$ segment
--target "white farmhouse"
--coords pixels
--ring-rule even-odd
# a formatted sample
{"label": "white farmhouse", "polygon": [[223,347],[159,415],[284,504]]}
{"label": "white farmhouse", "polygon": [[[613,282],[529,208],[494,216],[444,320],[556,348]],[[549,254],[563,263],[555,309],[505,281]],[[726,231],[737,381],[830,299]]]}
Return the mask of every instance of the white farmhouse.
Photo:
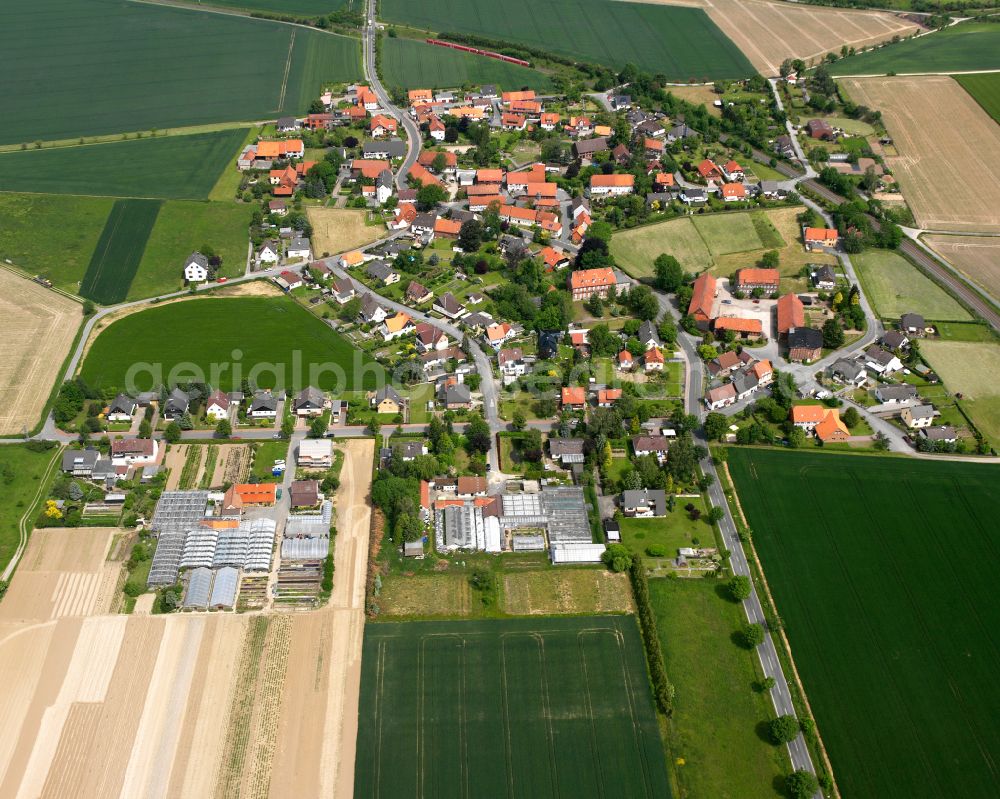
{"label": "white farmhouse", "polygon": [[208,278],[208,259],[201,252],[193,252],[186,261],[184,268],[184,277],[186,282],[190,284],[206,282]]}

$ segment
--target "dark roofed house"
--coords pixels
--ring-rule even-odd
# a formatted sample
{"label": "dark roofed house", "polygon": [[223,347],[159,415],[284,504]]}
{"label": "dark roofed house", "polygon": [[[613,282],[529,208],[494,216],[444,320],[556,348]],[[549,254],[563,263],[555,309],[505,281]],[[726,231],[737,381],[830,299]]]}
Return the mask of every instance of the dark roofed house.
{"label": "dark roofed house", "polygon": [[107,420],[113,422],[129,422],[137,407],[137,403],[133,398],[126,394],[120,392],[109,405],[107,416]]}
{"label": "dark roofed house", "polygon": [[818,119],[811,119],[807,124],[807,129],[811,138],[825,140],[832,140],[834,137],[833,128],[826,120]]}
{"label": "dark roofed house", "polygon": [[926,428],[924,428],[921,432],[926,439],[936,442],[957,443],[957,430],[952,426],[942,425]]}
{"label": "dark roofed house", "polygon": [[679,124],[670,129],[670,130],[667,134],[667,141],[672,142],[681,139],[693,138],[699,136],[698,132],[691,128],[685,124]]}
{"label": "dark roofed house", "polygon": [[634,436],[632,439],[633,448],[636,456],[640,457],[651,454],[655,454],[661,463],[666,459],[668,452],[668,441],[666,437],[661,435],[655,435],[651,436]]}
{"label": "dark roofed house", "polygon": [[454,296],[451,292],[445,292],[437,298],[432,309],[452,319],[459,317],[465,309]]}
{"label": "dark roofed house", "polygon": [[886,347],[891,350],[897,350],[907,348],[910,342],[909,339],[903,332],[895,330],[889,330],[885,332],[880,341]]}
{"label": "dark roofed house", "polygon": [[579,158],[590,158],[597,153],[609,150],[609,143],[607,137],[601,137],[576,141],[573,145],[574,154]]}
{"label": "dark roofed house", "polygon": [[821,355],[823,343],[822,332],[817,329],[806,327],[795,327],[788,330],[787,339],[789,351],[787,360],[794,361],[812,361],[818,359]]}
{"label": "dark roofed house", "polygon": [[101,457],[101,453],[95,449],[88,448],[83,450],[67,449],[62,453],[62,471],[72,476],[85,477],[90,477],[94,469]]}
{"label": "dark roofed house", "polygon": [[900,321],[900,327],[901,331],[908,335],[920,336],[924,334],[926,325],[924,318],[920,315],[915,313],[902,314]]}
{"label": "dark roofed house", "polygon": [[665,491],[661,489],[642,489],[640,490],[627,490],[622,493],[621,500],[622,511],[626,517],[645,517],[664,516],[666,512],[666,498]]}
{"label": "dark roofed house", "polygon": [[584,462],[584,439],[580,438],[549,438],[549,445],[550,454],[553,460],[557,460],[564,465]]}
{"label": "dark roofed house", "polygon": [[563,334],[559,331],[540,331],[538,335],[538,357],[544,360],[550,360],[558,354],[559,344]]}
{"label": "dark roofed house", "polygon": [[319,484],[317,480],[297,480],[292,482],[289,490],[290,502],[292,507],[315,507],[319,502]]}
{"label": "dark roofed house", "polygon": [[445,386],[440,392],[439,399],[446,409],[453,410],[462,409],[471,407],[471,393],[468,386],[463,383]]}
{"label": "dark roofed house", "polygon": [[836,274],[833,266],[826,264],[816,266],[810,273],[810,281],[812,286],[819,290],[830,291],[836,288]]}
{"label": "dark roofed house", "polygon": [[293,410],[296,415],[301,416],[318,416],[322,414],[325,409],[326,403],[326,399],[324,393],[317,388],[310,386],[303,389],[293,400]]}
{"label": "dark roofed house", "polygon": [[171,421],[181,418],[188,410],[190,402],[190,397],[183,391],[178,388],[174,388],[170,393],[164,405],[162,413],[164,419]]}

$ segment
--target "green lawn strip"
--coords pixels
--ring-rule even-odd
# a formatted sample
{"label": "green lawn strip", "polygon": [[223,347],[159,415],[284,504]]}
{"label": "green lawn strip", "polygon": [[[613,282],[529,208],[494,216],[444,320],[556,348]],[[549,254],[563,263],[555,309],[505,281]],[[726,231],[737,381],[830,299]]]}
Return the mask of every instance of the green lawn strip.
{"label": "green lawn strip", "polygon": [[986,324],[976,321],[969,322],[935,322],[938,334],[943,340],[978,342],[996,342],[996,336]]}
{"label": "green lawn strip", "polygon": [[33,529],[37,509],[46,497],[46,488],[59,467],[48,470],[55,459],[60,457],[58,447],[36,450],[35,445],[17,444],[6,444],[0,447],[0,570],[6,567],[16,550],[20,540],[20,522],[23,517],[27,517],[27,530]]}
{"label": "green lawn strip", "polygon": [[[234,161],[223,168],[215,184],[207,195],[210,201],[232,202],[236,196],[242,182],[243,174],[236,166]],[[241,152],[245,146],[252,143],[261,135],[262,127],[246,128],[244,139],[236,149],[237,153]]]}
{"label": "green lawn strip", "polygon": [[147,242],[163,203],[159,200],[145,200],[130,199],[116,201],[111,211],[80,286],[79,295],[105,305],[112,305],[125,299],[142,258]]}
{"label": "green lawn strip", "polygon": [[762,676],[755,654],[734,642],[734,634],[747,622],[741,606],[723,597],[719,581],[665,578],[649,580],[650,598],[656,613],[657,624],[668,675],[675,687],[674,710],[669,727],[670,751],[675,763],[674,770],[686,795],[735,799],[784,796],[775,783],[791,769],[783,747],[775,747],[762,739],[757,727],[774,715],[769,696],[754,687]]}
{"label": "green lawn strip", "polygon": [[993,119],[1000,124],[1000,73],[989,73],[985,74],[957,75],[953,77]]}
{"label": "green lawn strip", "polygon": [[765,249],[779,249],[785,247],[786,243],[768,217],[765,212],[751,212],[749,215],[762,246]]}
{"label": "green lawn strip", "polygon": [[32,276],[39,275],[52,281],[54,286],[72,293],[77,292],[114,203],[110,198],[30,194],[0,194],[0,258],[11,261],[13,265]]}
{"label": "green lawn strip", "polygon": [[963,23],[923,36],[843,59],[827,66],[833,75],[878,75],[892,73],[917,73],[957,72],[975,70],[1000,69],[1000,27],[990,23]]}
{"label": "green lawn strip", "polygon": [[761,249],[764,245],[757,231],[757,222],[750,213],[719,213],[693,217],[693,223],[712,256],[719,256],[733,253],[748,252]]}
{"label": "green lawn strip", "polygon": [[346,82],[361,78],[360,40],[270,21],[155,4],[120,3],[113,0],[92,0],[84,6],[72,0],[42,0],[29,6],[8,6],[0,19],[0,46],[6,57],[5,125],[0,134],[0,144],[53,140],[258,119],[305,112],[324,82]]}
{"label": "green lawn strip", "polygon": [[273,297],[196,298],[163,306],[154,306],[111,323],[95,340],[80,371],[90,386],[124,388],[127,371],[135,364],[152,364],[156,368],[136,375],[134,389],[143,391],[168,380],[171,371],[180,364],[199,371],[207,382],[224,390],[239,390],[243,376],[251,377],[260,388],[283,386],[297,390],[306,385],[317,385],[320,389],[337,391],[374,387],[385,370],[338,333],[287,296]]}
{"label": "green lawn strip", "polygon": [[441,88],[492,83],[504,89],[532,88],[541,92],[552,92],[553,85],[550,77],[539,71],[484,56],[479,56],[406,38],[385,38],[382,47],[382,73],[387,84],[407,89],[416,88]]}
{"label": "green lawn strip", "polygon": [[[758,449],[730,449],[729,463],[769,584],[795,654],[795,659],[844,796],[993,795],[999,782],[987,753],[1000,745],[1000,700],[994,687],[1000,654],[992,633],[1000,619],[1000,610],[991,600],[995,579],[994,561],[998,550],[994,513],[1000,491],[992,466]],[[959,541],[968,559],[941,558],[942,542]],[[947,697],[920,686],[948,685]],[[868,767],[877,752],[879,769]]]}
{"label": "green lawn strip", "polygon": [[128,292],[128,299],[137,299],[181,290],[184,286],[183,269],[186,260],[191,253],[208,244],[222,259],[222,265],[217,276],[235,277],[245,273],[249,241],[248,232],[252,211],[250,205],[216,202],[182,201],[168,201],[163,206],[150,235],[137,272]]}
{"label": "green lawn strip", "polygon": [[553,0],[512,0],[503,4],[479,0],[458,4],[445,0],[428,0],[418,4],[400,0],[383,0],[379,9],[380,17],[389,22],[398,22],[432,32],[452,32],[481,35],[491,39],[520,44],[582,60],[600,63],[619,68],[630,62],[651,73],[661,73],[675,80],[707,80],[748,76],[756,72],[747,59],[702,10],[633,3],[612,4],[598,0],[578,0],[570,4]]}
{"label": "green lawn strip", "polygon": [[916,312],[931,320],[939,319],[965,321],[971,318],[968,312],[955,300],[902,256],[891,250],[869,249],[851,257],[869,297],[881,317],[889,319],[899,318],[903,313]]}
{"label": "green lawn strip", "polygon": [[163,136],[73,147],[56,148],[0,153],[0,191],[171,199],[204,199],[212,189],[222,172],[233,164],[246,135],[245,128],[234,128],[220,131],[179,136]]}
{"label": "green lawn strip", "polygon": [[[671,797],[638,628],[634,618],[626,616],[563,617],[367,624],[365,630],[361,692],[363,705],[373,710],[360,716],[355,791],[357,796],[417,796],[421,784],[434,787],[435,797],[463,797],[466,785],[524,785],[540,796],[604,796],[612,785],[617,795],[633,797]],[[494,748],[476,745],[481,741],[496,741]]]}

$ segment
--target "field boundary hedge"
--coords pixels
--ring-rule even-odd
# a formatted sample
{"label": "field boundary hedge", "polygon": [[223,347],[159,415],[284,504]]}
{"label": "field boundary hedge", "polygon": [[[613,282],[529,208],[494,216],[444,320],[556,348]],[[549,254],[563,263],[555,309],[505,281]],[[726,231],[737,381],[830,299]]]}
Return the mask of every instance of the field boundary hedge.
{"label": "field boundary hedge", "polygon": [[641,558],[634,557],[629,572],[635,597],[638,617],[643,638],[653,691],[654,700],[662,713],[668,717],[672,715],[674,694],[675,690],[668,677],[662,652],[655,615],[649,595],[647,578]]}

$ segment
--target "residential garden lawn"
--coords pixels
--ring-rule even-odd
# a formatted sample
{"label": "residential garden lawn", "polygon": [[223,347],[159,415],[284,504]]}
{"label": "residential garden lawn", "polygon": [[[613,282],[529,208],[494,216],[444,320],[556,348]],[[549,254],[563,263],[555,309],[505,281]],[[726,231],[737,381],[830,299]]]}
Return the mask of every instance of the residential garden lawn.
{"label": "residential garden lawn", "polygon": [[[361,705],[372,710],[360,715],[354,796],[417,796],[423,784],[442,799],[467,795],[468,785],[522,785],[534,795],[671,797],[638,627],[632,615],[367,624],[365,628],[361,689]],[[477,746],[477,742],[496,741],[496,746]]]}
{"label": "residential garden lawn", "polygon": [[605,472],[604,476],[603,485],[606,490],[605,493],[618,492],[622,490],[622,480],[625,474],[633,469],[631,461],[626,457],[612,457],[610,468]]}
{"label": "residential garden lawn", "polygon": [[705,81],[720,78],[746,77],[755,73],[753,66],[702,10],[633,3],[612,4],[598,0],[535,0],[515,0],[501,4],[480,0],[457,4],[448,0],[430,0],[417,4],[403,0],[384,0],[379,9],[381,18],[434,32],[449,31],[483,36],[495,40],[523,44],[544,51],[620,68],[631,63],[651,73],[661,73],[672,79]]}
{"label": "residential garden lawn", "polygon": [[849,134],[853,134],[863,136],[869,136],[874,135],[875,131],[874,127],[866,122],[845,117],[826,117],[825,119],[831,126],[840,128]]}
{"label": "residential garden lawn", "polygon": [[416,386],[407,393],[410,399],[409,412],[409,423],[428,423],[432,414],[427,409],[427,402],[434,400],[434,385],[431,383],[423,383]]}
{"label": "residential garden lawn", "polygon": [[[259,387],[298,390],[309,384],[333,392],[374,387],[379,379],[384,379],[384,369],[288,296],[268,297],[197,298],[143,310],[113,322],[95,339],[81,368],[81,374],[92,387],[126,387],[126,373],[133,364],[153,364],[160,374],[142,373],[135,376],[134,390],[149,390],[153,386],[182,380],[176,373],[172,381],[169,374],[179,364],[201,372],[205,383],[227,390],[238,390],[244,375]],[[232,351],[240,351],[236,361]]]}
{"label": "residential garden lawn", "polygon": [[5,444],[0,447],[0,570],[5,568],[18,547],[20,536],[19,523],[27,513],[29,519],[27,526],[28,531],[34,528],[36,494],[41,489],[39,501],[46,497],[45,490],[58,468],[58,464],[48,473],[49,466],[55,458],[59,458],[60,447],[56,447],[38,452],[33,451],[23,444]]}
{"label": "residential garden lawn", "polygon": [[143,199],[122,199],[115,202],[90,261],[79,290],[80,295],[102,304],[110,305],[124,300],[142,259],[146,244],[164,201]]}
{"label": "residential garden lawn", "polygon": [[704,241],[712,257],[736,253],[742,253],[762,249],[763,245],[749,213],[715,213],[692,217],[692,222]]}
{"label": "residential garden lawn", "polygon": [[836,61],[828,66],[830,73],[836,75],[881,75],[893,72],[899,74],[956,72],[974,70],[1000,69],[1000,28],[990,23],[962,23],[937,32]]}
{"label": "residential garden lawn", "polygon": [[955,80],[960,84],[993,119],[1000,123],[1000,73],[987,73],[985,74],[959,75],[954,76]]}
{"label": "residential garden lawn", "polygon": [[502,399],[500,403],[500,413],[501,417],[508,421],[512,420],[513,411],[519,408],[525,415],[526,419],[539,419],[537,411],[537,404],[538,400],[533,394],[523,391],[519,391],[514,397]]}
{"label": "residential garden lawn", "polygon": [[[0,17],[0,48],[7,57],[5,119],[0,144],[51,140],[265,118],[304,113],[325,82],[351,81],[362,77],[359,40],[313,30],[231,14],[217,14],[160,5],[93,0],[84,6],[72,0],[41,0],[30,5],[7,5]],[[178,43],[183,41],[184,57],[178,57]]]}
{"label": "residential garden lawn", "polygon": [[968,312],[954,299],[901,255],[891,250],[869,249],[859,254],[851,256],[867,295],[882,318],[895,319],[908,312],[918,313],[931,320],[941,319],[963,321],[971,318]]}
{"label": "residential garden lawn", "polygon": [[223,260],[218,276],[232,277],[245,274],[249,242],[248,229],[253,209],[250,205],[218,202],[170,201],[164,204],[152,230],[136,274],[127,295],[130,300],[162,294],[183,289],[183,267],[186,260],[194,250],[208,244]]}
{"label": "residential garden lawn", "polygon": [[[640,518],[625,518],[621,519],[622,542],[646,560],[655,563],[677,557],[679,547],[712,547],[716,545],[713,526],[707,521],[707,507],[702,497],[675,497],[675,509],[662,517]],[[702,513],[702,518],[697,521],[692,521],[685,507],[689,502]],[[664,547],[666,554],[662,556],[654,556],[647,553],[648,547]]]}
{"label": "residential garden lawn", "polygon": [[754,684],[762,678],[755,655],[733,642],[733,634],[747,622],[741,606],[722,597],[719,582],[711,580],[662,578],[649,580],[650,597],[657,619],[659,637],[669,677],[676,690],[673,715],[669,727],[669,748],[683,796],[742,799],[785,796],[777,786],[791,768],[784,747],[774,747],[762,739],[756,728],[774,714],[768,694],[755,691]]}
{"label": "residential garden lawn", "polygon": [[387,85],[405,89],[418,88],[455,88],[467,85],[496,84],[502,89],[512,90],[527,87],[540,92],[551,92],[553,85],[549,76],[536,70],[484,56],[480,56],[411,39],[383,38],[381,70]]}
{"label": "residential garden lawn", "polygon": [[842,794],[856,797],[994,796],[1000,793],[1000,780],[991,754],[1000,750],[1000,696],[996,684],[1000,655],[992,635],[1000,622],[1000,606],[994,601],[998,528],[994,520],[1000,492],[995,466],[889,457],[878,458],[759,449],[730,448],[729,465],[768,582]]}
{"label": "residential garden lawn", "polygon": [[58,288],[75,293],[87,269],[114,202],[109,198],[30,194],[0,194],[0,258],[7,260],[32,275],[40,275],[50,280]]}
{"label": "residential garden lawn", "polygon": [[26,191],[42,193],[173,199],[205,199],[223,171],[233,163],[246,136],[246,128],[235,128],[216,132],[130,140],[74,147],[65,147],[0,153],[0,191]]}
{"label": "residential garden lawn", "polygon": [[281,478],[273,477],[271,472],[275,460],[283,459],[288,461],[289,441],[283,440],[264,441],[258,444],[252,465],[251,474],[261,482],[280,482]]}
{"label": "residential garden lawn", "polygon": [[1000,391],[1000,386],[995,379],[996,369],[1000,368],[1000,342],[948,341],[930,339],[919,342],[921,355],[938,374],[949,390],[963,395],[961,402],[982,434],[996,447],[1000,447]]}
{"label": "residential garden lawn", "polygon": [[316,254],[325,257],[364,246],[385,236],[386,231],[383,225],[367,225],[368,211],[363,210],[310,207],[306,212],[313,229],[312,245]]}
{"label": "residential garden lawn", "polygon": [[957,322],[934,322],[937,332],[941,339],[955,341],[996,342],[996,337],[988,326],[981,322],[973,321],[965,323]]}

